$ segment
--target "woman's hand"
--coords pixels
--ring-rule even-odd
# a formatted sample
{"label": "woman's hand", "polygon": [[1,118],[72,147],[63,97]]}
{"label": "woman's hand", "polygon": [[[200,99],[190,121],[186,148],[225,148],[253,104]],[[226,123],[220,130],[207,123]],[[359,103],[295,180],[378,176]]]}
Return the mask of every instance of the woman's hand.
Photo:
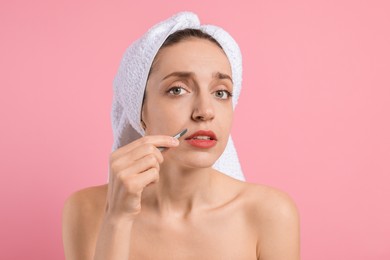
{"label": "woman's hand", "polygon": [[171,136],[159,135],[150,135],[138,139],[118,149],[110,154],[110,173],[107,196],[106,209],[106,215],[117,219],[133,221],[141,210],[141,195],[143,190],[146,186],[159,180],[159,173],[160,165],[163,161],[163,157],[160,151],[157,147],[175,147],[179,145],[179,141]]}

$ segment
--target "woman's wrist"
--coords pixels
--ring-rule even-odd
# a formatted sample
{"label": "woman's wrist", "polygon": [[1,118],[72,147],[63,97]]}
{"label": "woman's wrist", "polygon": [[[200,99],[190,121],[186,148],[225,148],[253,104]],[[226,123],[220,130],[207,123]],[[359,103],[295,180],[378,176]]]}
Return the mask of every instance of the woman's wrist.
{"label": "woman's wrist", "polygon": [[94,260],[109,259],[128,259],[129,255],[129,247],[131,235],[132,226],[134,221],[131,219],[122,217],[118,217],[105,213],[96,245],[95,252]]}

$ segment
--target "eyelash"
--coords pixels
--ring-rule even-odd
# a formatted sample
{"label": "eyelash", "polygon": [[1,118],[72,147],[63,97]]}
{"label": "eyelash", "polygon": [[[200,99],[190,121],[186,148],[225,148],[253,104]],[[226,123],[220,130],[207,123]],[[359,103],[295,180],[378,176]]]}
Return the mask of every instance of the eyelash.
{"label": "eyelash", "polygon": [[[228,96],[227,100],[228,99],[230,98],[234,95],[229,91],[224,89],[220,89],[215,91],[216,92],[221,91],[225,92]],[[170,88],[167,92],[167,93],[172,95],[174,96],[178,96],[180,95],[175,95],[170,93],[171,91],[171,90],[179,88],[182,89],[186,90],[186,89],[180,86],[174,86]]]}

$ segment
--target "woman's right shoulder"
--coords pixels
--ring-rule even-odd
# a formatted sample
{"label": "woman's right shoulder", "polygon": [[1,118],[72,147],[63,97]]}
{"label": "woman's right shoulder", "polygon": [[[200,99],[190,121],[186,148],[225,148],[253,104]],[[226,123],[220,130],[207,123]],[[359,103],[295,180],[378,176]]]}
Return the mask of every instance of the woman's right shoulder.
{"label": "woman's right shoulder", "polygon": [[103,184],[105,185],[94,186],[81,189],[76,191],[69,195],[64,204],[64,211],[72,211],[74,210],[80,213],[80,209],[83,212],[91,213],[91,211],[95,211],[104,208],[106,197],[108,184]]}
{"label": "woman's right shoulder", "polygon": [[98,234],[100,222],[104,213],[106,201],[107,185],[102,185],[100,186],[89,187],[74,192],[67,198],[63,206],[62,219],[62,230],[63,242],[66,259],[90,259],[93,254],[94,247]]}

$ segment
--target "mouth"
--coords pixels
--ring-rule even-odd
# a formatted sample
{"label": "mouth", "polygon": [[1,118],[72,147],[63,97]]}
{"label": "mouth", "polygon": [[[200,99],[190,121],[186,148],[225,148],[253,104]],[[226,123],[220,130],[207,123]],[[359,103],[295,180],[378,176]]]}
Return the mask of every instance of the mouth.
{"label": "mouth", "polygon": [[200,130],[185,138],[185,141],[193,147],[197,149],[208,149],[214,147],[217,143],[217,139],[215,133],[210,130]]}
{"label": "mouth", "polygon": [[214,132],[210,130],[200,130],[185,138],[185,140],[215,140],[215,141],[217,140],[216,136]]}

